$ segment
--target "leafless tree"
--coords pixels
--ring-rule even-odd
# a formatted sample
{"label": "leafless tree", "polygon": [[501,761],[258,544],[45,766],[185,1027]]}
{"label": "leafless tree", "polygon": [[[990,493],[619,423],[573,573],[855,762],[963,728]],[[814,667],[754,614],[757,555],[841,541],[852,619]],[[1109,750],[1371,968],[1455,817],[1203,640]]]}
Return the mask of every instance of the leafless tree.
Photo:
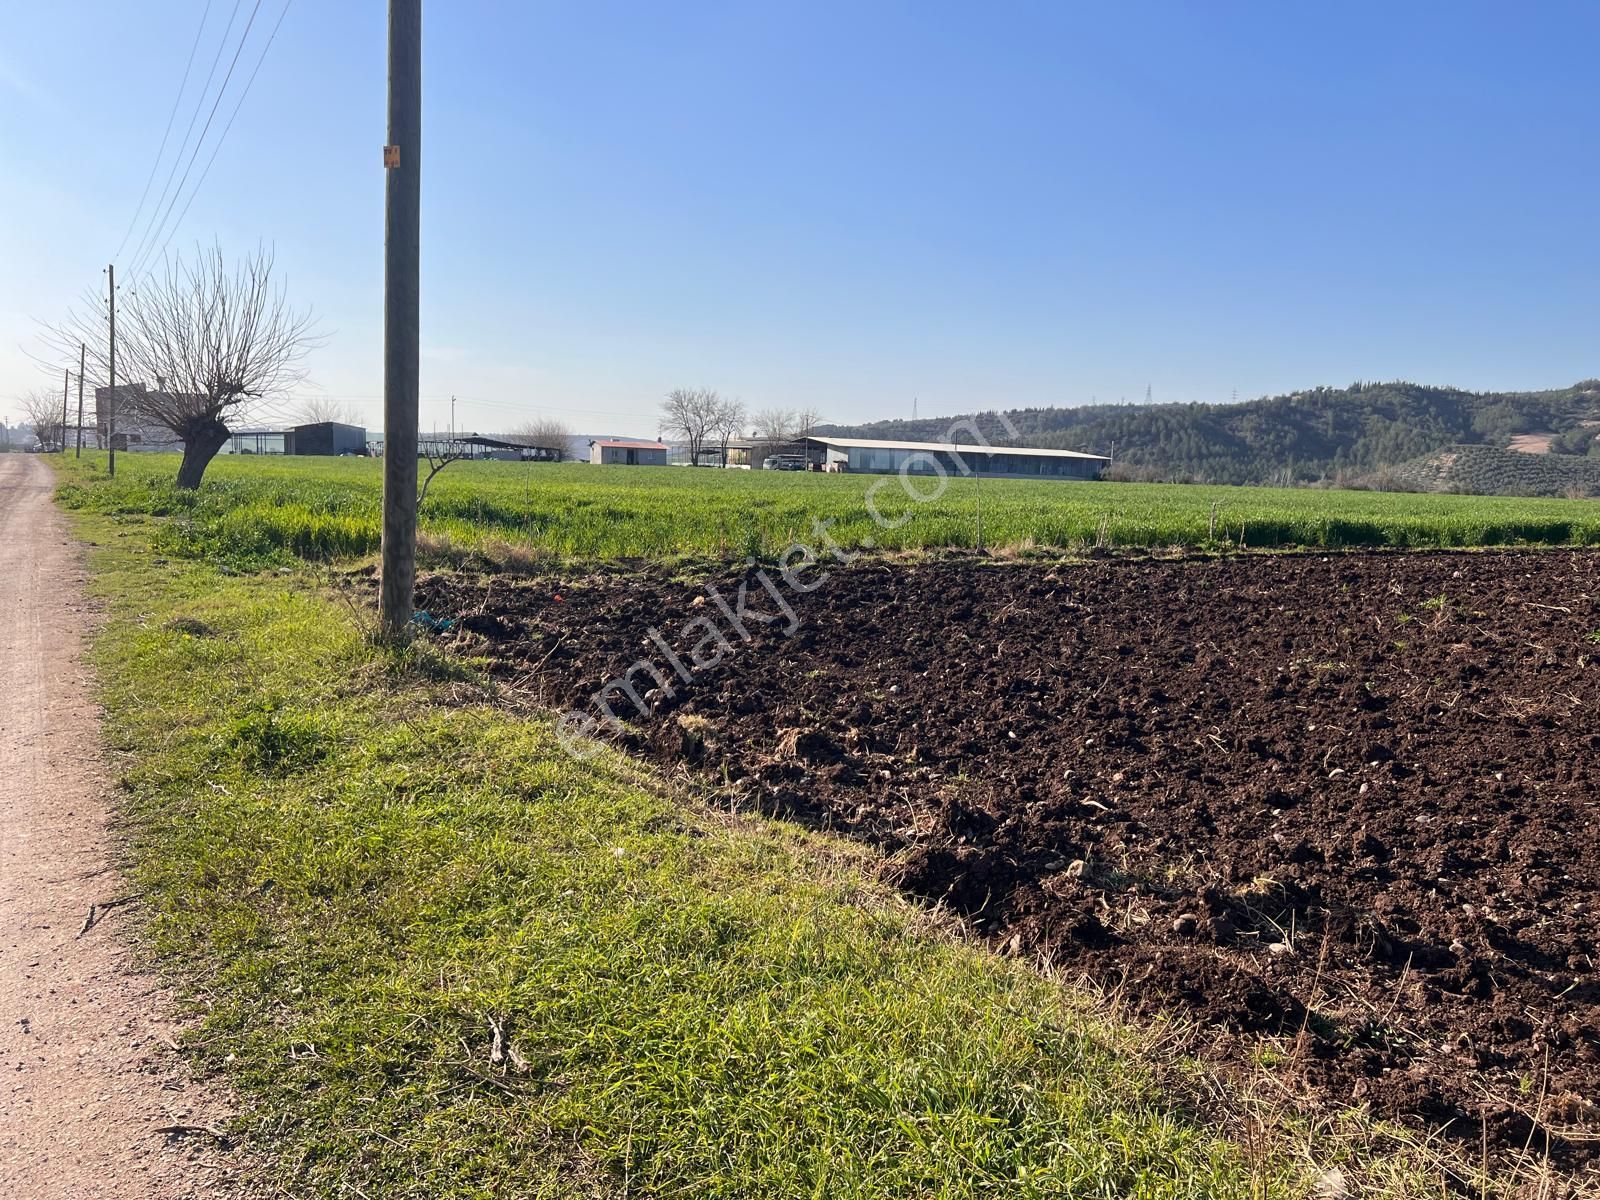
{"label": "leafless tree", "polygon": [[452,437],[440,438],[436,436],[431,438],[424,437],[419,440],[419,449],[428,462],[429,469],[421,484],[418,499],[419,510],[425,501],[430,486],[434,478],[452,463],[468,459],[472,457],[472,445]]}
{"label": "leafless tree", "polygon": [[[283,285],[273,281],[274,256],[260,248],[230,268],[220,248],[198,248],[191,260],[173,259],[161,277],[154,276],[119,294],[117,316],[117,376],[132,383],[126,390],[119,384],[114,401],[132,419],[167,428],[184,444],[176,483],[182,488],[198,487],[206,468],[230,437],[229,420],[244,416],[251,402],[278,398],[305,377],[299,363],[316,342],[310,315],[290,309]],[[47,326],[47,337],[55,351],[77,353],[80,343],[87,345],[93,362],[91,378],[108,377],[104,303],[92,295],[59,326]]]}
{"label": "leafless tree", "polygon": [[558,450],[563,458],[569,455],[573,435],[565,424],[553,418],[544,417],[525,422],[518,426],[508,435],[508,439],[523,446],[548,448]]}
{"label": "leafless tree", "polygon": [[301,402],[297,414],[299,421],[304,424],[338,423],[358,426],[362,423],[359,414],[352,404],[339,402],[328,397],[310,396]]}
{"label": "leafless tree", "polygon": [[821,420],[818,411],[809,407],[796,410],[773,408],[759,411],[754,417],[754,435],[760,458],[766,458],[812,434]]}
{"label": "leafless tree", "polygon": [[25,421],[42,447],[60,447],[65,435],[61,397],[47,390],[38,389],[21,398],[20,405],[25,415]]}
{"label": "leafless tree", "polygon": [[780,408],[769,408],[755,412],[752,419],[754,439],[757,443],[768,449],[789,442],[792,438],[795,425],[795,414],[792,410]]}
{"label": "leafless tree", "polygon": [[718,436],[719,422],[723,415],[723,402],[716,390],[679,388],[669,392],[663,403],[659,431],[663,436],[671,436],[686,443],[691,465],[699,465],[700,454],[707,444]]}
{"label": "leafless tree", "polygon": [[726,466],[728,461],[728,444],[731,439],[738,436],[741,432],[746,420],[746,411],[743,402],[737,399],[726,399],[718,403],[711,427],[711,434],[717,443],[720,453],[721,465]]}

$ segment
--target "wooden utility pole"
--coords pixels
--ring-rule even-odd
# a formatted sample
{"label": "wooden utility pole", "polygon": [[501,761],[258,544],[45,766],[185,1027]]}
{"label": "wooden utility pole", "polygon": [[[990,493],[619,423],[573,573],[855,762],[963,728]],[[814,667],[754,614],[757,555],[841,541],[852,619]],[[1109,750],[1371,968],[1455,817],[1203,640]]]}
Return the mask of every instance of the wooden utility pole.
{"label": "wooden utility pole", "polygon": [[86,344],[80,342],[80,370],[78,376],[78,409],[77,432],[75,458],[81,458],[83,442],[84,373],[86,362]]}
{"label": "wooden utility pole", "polygon": [[66,431],[68,419],[68,404],[71,373],[69,367],[64,370],[63,391],[63,415],[60,444],[60,453],[65,454],[66,446]]}
{"label": "wooden utility pole", "polygon": [[410,624],[414,601],[419,419],[419,266],[421,99],[421,0],[389,0],[388,140],[383,153],[386,172],[384,467],[380,600],[381,629],[387,637],[402,637]]}
{"label": "wooden utility pole", "polygon": [[109,291],[109,342],[107,414],[106,419],[109,475],[114,479],[116,470],[115,429],[116,387],[115,281],[113,263],[107,267]]}

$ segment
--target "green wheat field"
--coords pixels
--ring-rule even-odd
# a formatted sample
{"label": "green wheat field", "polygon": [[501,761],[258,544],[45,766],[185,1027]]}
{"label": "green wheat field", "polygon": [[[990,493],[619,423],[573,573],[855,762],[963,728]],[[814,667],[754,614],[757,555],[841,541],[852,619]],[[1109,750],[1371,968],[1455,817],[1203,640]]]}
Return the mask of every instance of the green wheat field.
{"label": "green wheat field", "polygon": [[[994,549],[1459,547],[1600,545],[1600,502],[1590,501],[1211,486],[968,479],[912,479],[913,499],[898,477],[462,461],[436,477],[421,513],[421,529],[438,543],[465,549],[520,547],[536,553],[583,559],[773,559],[794,543],[901,550],[977,547]],[[166,549],[248,565],[363,556],[378,548],[382,464],[370,459],[219,457],[199,492],[185,495],[172,486],[177,456],[123,454],[110,481],[103,454],[64,461],[61,495],[67,506],[96,512],[176,517],[165,526]]]}

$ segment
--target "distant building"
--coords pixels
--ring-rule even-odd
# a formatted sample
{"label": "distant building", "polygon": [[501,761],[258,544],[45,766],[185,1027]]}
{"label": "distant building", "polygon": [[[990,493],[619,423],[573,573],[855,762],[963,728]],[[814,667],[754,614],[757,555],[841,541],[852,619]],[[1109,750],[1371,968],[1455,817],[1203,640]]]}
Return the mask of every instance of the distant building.
{"label": "distant building", "polygon": [[243,455],[282,455],[293,452],[291,448],[293,435],[291,431],[267,429],[243,429],[231,431],[229,441],[224,448],[224,453]]}
{"label": "distant building", "polygon": [[366,455],[366,430],[361,427],[338,422],[319,422],[295,426],[285,434],[286,454],[315,456]]}
{"label": "distant building", "polygon": [[1099,479],[1111,460],[1107,457],[1075,451],[1028,447],[879,440],[812,435],[802,440],[809,463],[816,469],[871,473],[978,475],[1009,478],[1035,478],[1082,481]]}
{"label": "distant building", "polygon": [[97,447],[129,452],[177,452],[183,449],[182,440],[150,414],[148,407],[152,399],[164,401],[174,398],[169,392],[151,392],[141,383],[95,388],[95,440]]}
{"label": "distant building", "polygon": [[664,443],[613,439],[590,441],[590,463],[599,465],[668,465],[668,448]]}
{"label": "distant building", "polygon": [[[749,469],[760,468],[769,454],[779,452],[786,447],[767,441],[759,441],[741,438],[730,438],[725,445],[721,442],[709,443],[700,449],[699,460],[695,465]],[[680,457],[687,462],[687,452]]]}

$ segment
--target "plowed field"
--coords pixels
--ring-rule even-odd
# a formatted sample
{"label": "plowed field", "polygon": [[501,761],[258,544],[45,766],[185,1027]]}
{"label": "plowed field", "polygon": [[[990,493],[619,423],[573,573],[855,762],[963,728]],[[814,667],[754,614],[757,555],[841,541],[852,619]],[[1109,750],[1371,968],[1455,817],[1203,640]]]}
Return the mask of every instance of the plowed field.
{"label": "plowed field", "polygon": [[594,716],[594,694],[624,678],[642,705],[614,686],[603,693],[621,723],[608,737],[733,789],[749,806],[845,830],[878,848],[886,872],[911,893],[955,907],[999,945],[1046,958],[1120,990],[1134,1007],[1192,1017],[1226,1054],[1267,1060],[1294,1088],[1508,1150],[1532,1144],[1569,1166],[1600,1162],[1600,951],[1600,554],[1555,551],[1259,557],[1038,566],[975,561],[822,563],[787,583],[774,572],[692,582],[649,571],[519,581],[440,575],[421,585],[421,606],[462,618],[453,632],[526,694]]}

